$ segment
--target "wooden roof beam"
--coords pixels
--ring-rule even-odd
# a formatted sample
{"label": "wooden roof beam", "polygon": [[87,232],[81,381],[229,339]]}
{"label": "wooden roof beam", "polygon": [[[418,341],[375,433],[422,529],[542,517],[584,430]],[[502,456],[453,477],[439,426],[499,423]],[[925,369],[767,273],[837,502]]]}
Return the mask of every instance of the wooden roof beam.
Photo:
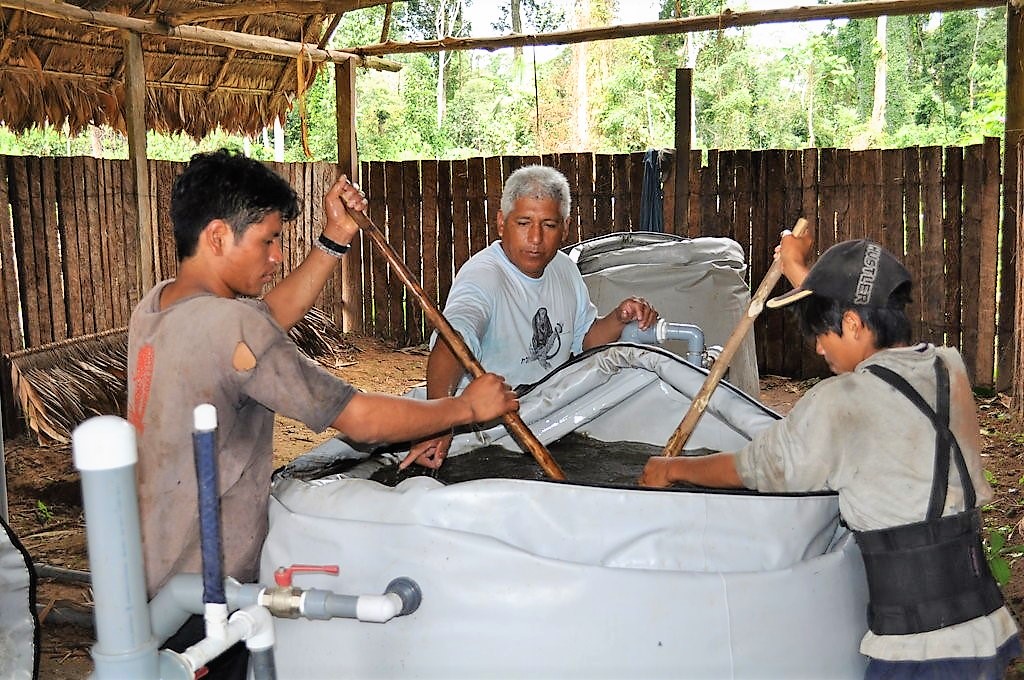
{"label": "wooden roof beam", "polygon": [[399,43],[389,42],[346,48],[351,52],[365,56],[480,49],[491,50],[512,47],[571,44],[595,41],[694,32],[713,31],[736,27],[832,19],[850,19],[965,10],[1006,5],[1006,0],[867,0],[859,2],[737,12],[728,9],[719,14],[703,16],[536,34],[522,34],[477,38],[453,38]]}
{"label": "wooden roof beam", "polygon": [[[70,80],[84,80],[96,82],[112,87],[124,85],[122,79],[108,76],[79,72],[70,72],[57,70],[50,68],[45,69],[41,72],[34,68],[19,66],[4,66],[4,72],[37,78],[41,75]],[[146,88],[192,91],[209,94],[209,85],[147,80]],[[226,93],[259,96],[270,96],[280,94],[279,90],[259,88],[246,88],[235,86],[219,86],[218,91]]]}
{"label": "wooden roof beam", "polygon": [[388,0],[327,0],[321,1],[299,0],[268,0],[259,2],[241,2],[236,4],[166,13],[161,13],[160,19],[169,26],[173,27],[210,21],[229,19],[256,14],[275,13],[285,13],[302,15],[323,14],[342,14],[348,11],[385,4]]}
{"label": "wooden roof beam", "polygon": [[315,62],[329,61],[337,63],[352,59],[362,66],[379,70],[398,71],[402,68],[401,64],[389,60],[326,49],[320,49],[315,45],[303,44],[273,37],[248,35],[242,33],[191,26],[170,27],[157,21],[146,20],[105,12],[89,11],[67,3],[42,0],[0,0],[0,7],[10,8],[69,22],[73,24],[83,24],[108,29],[120,29],[185,41],[287,57],[297,57],[300,53]]}

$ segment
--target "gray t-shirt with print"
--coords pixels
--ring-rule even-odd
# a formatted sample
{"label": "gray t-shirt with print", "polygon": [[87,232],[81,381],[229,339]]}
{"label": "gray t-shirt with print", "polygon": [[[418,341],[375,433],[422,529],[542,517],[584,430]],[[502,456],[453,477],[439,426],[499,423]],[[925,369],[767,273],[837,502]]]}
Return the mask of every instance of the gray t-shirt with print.
{"label": "gray t-shirt with print", "polygon": [[[194,407],[207,402],[216,406],[218,420],[217,457],[225,574],[245,582],[256,577],[259,553],[267,531],[267,506],[272,469],[272,439],[275,412],[299,420],[318,433],[330,425],[350,400],[356,389],[303,356],[261,301],[223,298],[207,294],[188,297],[161,311],[158,301],[167,281],[157,285],[142,299],[132,314],[129,330],[128,420],[136,427],[139,455],[137,472],[147,588],[151,597],[175,573],[200,571],[198,504],[192,437]],[[232,359],[242,342],[256,359],[250,370],[235,370]]]}

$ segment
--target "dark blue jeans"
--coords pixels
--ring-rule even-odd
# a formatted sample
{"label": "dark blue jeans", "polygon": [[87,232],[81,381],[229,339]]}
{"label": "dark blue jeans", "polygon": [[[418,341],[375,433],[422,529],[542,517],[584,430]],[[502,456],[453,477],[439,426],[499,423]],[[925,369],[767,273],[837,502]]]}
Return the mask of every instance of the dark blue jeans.
{"label": "dark blue jeans", "polygon": [[871,659],[865,674],[865,680],[1003,680],[1006,670],[1013,659],[1023,654],[1019,636],[1014,636],[998,648],[996,656],[981,658],[952,658],[923,661],[890,661]]}

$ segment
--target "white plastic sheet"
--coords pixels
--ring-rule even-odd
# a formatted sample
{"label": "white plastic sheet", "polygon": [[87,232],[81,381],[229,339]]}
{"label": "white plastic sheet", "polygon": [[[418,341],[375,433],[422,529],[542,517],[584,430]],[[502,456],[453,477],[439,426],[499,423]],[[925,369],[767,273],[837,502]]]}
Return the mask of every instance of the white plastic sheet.
{"label": "white plastic sheet", "polygon": [[[412,577],[423,589],[423,603],[417,612],[379,626],[349,620],[276,622],[278,671],[281,678],[400,677],[475,678],[486,677],[579,678],[861,678],[865,662],[857,650],[865,628],[866,587],[860,557],[850,534],[838,524],[838,504],[834,495],[764,495],[742,492],[606,488],[559,482],[488,479],[444,486],[430,478],[413,478],[392,489],[363,478],[381,463],[370,460],[344,475],[314,482],[279,477],[270,504],[270,535],[264,547],[260,580],[270,582],[274,568],[293,563],[339,563],[341,576],[301,575],[299,585],[352,593],[381,592],[395,576]],[[631,440],[663,445],[703,381],[704,373],[667,352],[631,346],[609,346],[553,373],[522,398],[523,418],[545,442],[574,430],[606,441]],[[694,447],[735,448],[778,417],[727,384],[721,386],[694,434]],[[468,455],[482,442],[508,443],[501,426],[459,434],[456,454]],[[310,458],[367,455],[336,442]]]}

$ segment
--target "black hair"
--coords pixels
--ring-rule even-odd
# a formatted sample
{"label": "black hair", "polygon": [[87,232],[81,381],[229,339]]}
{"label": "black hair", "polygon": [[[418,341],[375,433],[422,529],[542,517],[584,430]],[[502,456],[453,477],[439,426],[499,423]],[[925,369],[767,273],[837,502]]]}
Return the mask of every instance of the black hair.
{"label": "black hair", "polygon": [[873,306],[845,304],[831,298],[815,295],[811,295],[793,305],[793,311],[798,321],[801,333],[811,338],[833,332],[840,336],[843,334],[842,325],[843,316],[846,311],[852,311],[858,314],[862,321],[874,334],[876,349],[885,349],[891,347],[909,345],[911,338],[911,324],[904,307],[910,302],[912,284],[908,281],[897,288],[891,295],[885,306]]}
{"label": "black hair", "polygon": [[290,221],[299,214],[298,196],[288,183],[264,164],[223,147],[217,151],[193,155],[185,169],[174,181],[171,202],[171,212],[177,256],[179,262],[193,255],[201,233],[212,220],[221,219],[230,224],[235,238],[240,239],[249,226],[262,220],[270,213],[279,212],[283,221]]}

